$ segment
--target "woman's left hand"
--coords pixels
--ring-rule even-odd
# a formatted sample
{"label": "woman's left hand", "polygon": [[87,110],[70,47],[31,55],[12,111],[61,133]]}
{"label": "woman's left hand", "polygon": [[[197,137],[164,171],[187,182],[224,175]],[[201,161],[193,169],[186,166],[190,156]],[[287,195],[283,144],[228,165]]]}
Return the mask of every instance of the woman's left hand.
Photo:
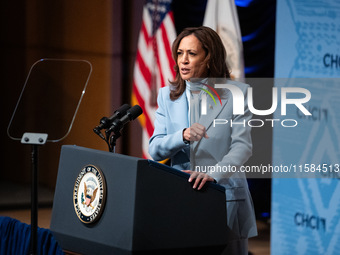
{"label": "woman's left hand", "polygon": [[213,182],[214,180],[214,178],[213,178],[207,174],[206,173],[189,170],[181,170],[184,172],[190,174],[189,180],[187,181],[192,182],[194,179],[195,181],[193,186],[194,190],[198,185],[198,190],[199,190],[204,186],[206,182]]}

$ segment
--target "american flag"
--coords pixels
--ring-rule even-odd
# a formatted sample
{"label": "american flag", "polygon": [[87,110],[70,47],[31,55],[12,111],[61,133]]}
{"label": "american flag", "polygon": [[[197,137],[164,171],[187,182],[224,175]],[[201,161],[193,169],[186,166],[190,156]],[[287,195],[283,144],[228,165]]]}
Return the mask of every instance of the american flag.
{"label": "american flag", "polygon": [[143,129],[143,135],[142,142],[144,158],[150,158],[148,151],[148,142],[153,133],[154,127],[155,112],[157,108],[157,93],[160,87],[168,86],[168,80],[173,80],[175,76],[174,67],[175,63],[171,54],[171,46],[176,37],[173,14],[171,10],[171,4],[172,0],[148,0],[144,6],[143,11],[143,19],[138,41],[138,46],[134,70],[133,88],[132,97],[132,105],[136,104],[140,105],[144,114],[139,119]]}

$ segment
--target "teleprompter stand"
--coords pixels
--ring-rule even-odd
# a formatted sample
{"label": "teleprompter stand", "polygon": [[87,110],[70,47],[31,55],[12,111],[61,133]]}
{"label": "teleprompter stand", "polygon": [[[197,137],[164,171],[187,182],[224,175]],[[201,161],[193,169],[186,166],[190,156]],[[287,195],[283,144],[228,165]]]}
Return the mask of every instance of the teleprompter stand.
{"label": "teleprompter stand", "polygon": [[[21,93],[7,129],[7,133],[10,138],[23,144],[28,144],[32,146],[31,153],[31,224],[30,254],[37,254],[38,199],[38,147],[48,142],[57,142],[63,139],[68,135],[70,131],[82,98],[84,94],[92,69],[91,64],[87,61],[83,60],[61,59],[41,59],[33,64],[30,70]],[[70,99],[63,101],[66,93]],[[72,91],[68,90],[72,87]]]}
{"label": "teleprompter stand", "polygon": [[21,140],[21,144],[29,144],[32,146],[31,149],[31,241],[30,239],[31,254],[37,254],[37,238],[38,216],[38,146],[43,145],[46,143],[48,135],[47,134],[31,133],[24,133],[24,134]]}

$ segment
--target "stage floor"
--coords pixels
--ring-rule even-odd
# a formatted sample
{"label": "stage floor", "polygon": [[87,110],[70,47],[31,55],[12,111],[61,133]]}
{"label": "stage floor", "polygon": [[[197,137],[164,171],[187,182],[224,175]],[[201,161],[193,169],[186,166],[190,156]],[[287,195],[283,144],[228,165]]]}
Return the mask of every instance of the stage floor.
{"label": "stage floor", "polygon": [[[270,255],[270,224],[262,221],[257,221],[258,230],[259,234],[257,237],[249,239],[249,250],[252,255]],[[8,216],[12,218],[18,219],[20,221],[25,223],[30,224],[30,209],[17,209],[15,210],[0,210],[0,216]],[[52,210],[53,209],[50,207],[39,209],[38,216],[38,226],[42,228],[49,228],[50,224]]]}

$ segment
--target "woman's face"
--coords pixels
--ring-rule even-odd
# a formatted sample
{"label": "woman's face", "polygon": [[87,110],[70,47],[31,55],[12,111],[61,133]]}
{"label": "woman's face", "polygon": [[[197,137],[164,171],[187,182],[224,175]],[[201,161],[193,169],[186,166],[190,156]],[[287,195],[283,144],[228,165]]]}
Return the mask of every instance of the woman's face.
{"label": "woman's face", "polygon": [[177,50],[177,64],[179,68],[179,72],[183,80],[190,80],[190,78],[202,78],[207,76],[208,72],[207,66],[204,62],[206,55],[201,43],[193,34],[187,36],[182,39]]}

